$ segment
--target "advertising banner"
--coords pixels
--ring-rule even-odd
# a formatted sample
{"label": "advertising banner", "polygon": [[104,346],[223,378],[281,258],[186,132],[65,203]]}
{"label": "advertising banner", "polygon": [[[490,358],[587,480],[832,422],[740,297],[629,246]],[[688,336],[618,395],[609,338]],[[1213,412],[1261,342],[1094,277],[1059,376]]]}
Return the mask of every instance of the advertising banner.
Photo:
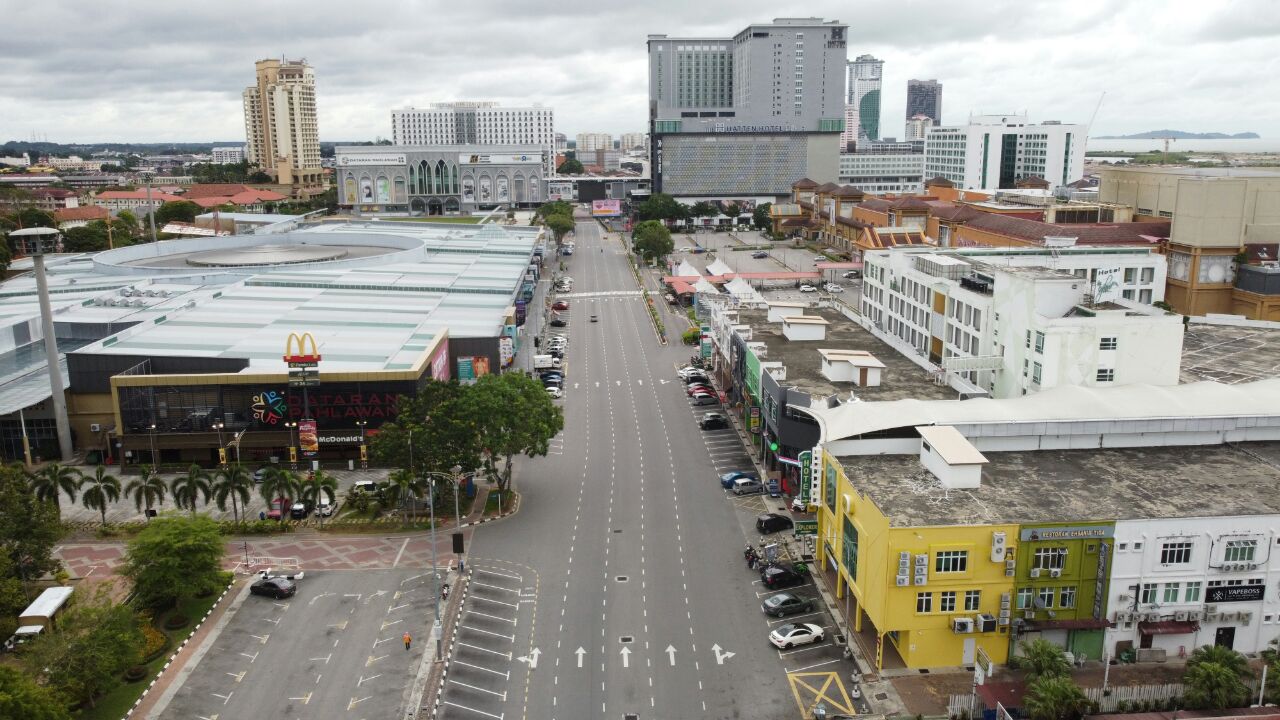
{"label": "advertising banner", "polygon": [[794,523],[794,535],[798,537],[806,535],[817,535],[818,527],[817,520],[796,520]]}
{"label": "advertising banner", "polygon": [[592,217],[615,217],[621,215],[621,204],[619,200],[610,199],[592,200]]}
{"label": "advertising banner", "polygon": [[514,343],[511,337],[501,337],[499,340],[499,347],[500,359],[502,367],[508,367],[514,361]]}
{"label": "advertising banner", "polygon": [[711,329],[709,325],[704,324],[700,326],[700,354],[703,359],[708,359],[712,356],[713,348]]}
{"label": "advertising banner", "polygon": [[760,432],[761,418],[761,409],[754,406],[749,408],[748,429],[752,434],[756,434]]}
{"label": "advertising banner", "polygon": [[799,454],[798,459],[800,467],[800,499],[806,508],[813,503],[813,498],[811,493],[812,479],[812,451],[804,451]]}
{"label": "advertising banner", "polygon": [[1207,588],[1205,602],[1210,603],[1219,603],[1261,601],[1265,596],[1265,585],[1238,585],[1236,586],[1221,586]]}
{"label": "advertising banner", "polygon": [[371,154],[349,155],[345,154],[336,156],[336,164],[341,167],[362,166],[403,166],[407,164],[406,155],[402,153],[377,153]]}
{"label": "advertising banner", "polygon": [[478,164],[485,165],[508,164],[540,164],[542,160],[541,155],[535,154],[464,154],[459,156],[459,163],[464,164]]}
{"label": "advertising banner", "polygon": [[313,457],[317,455],[319,451],[319,438],[316,420],[309,418],[303,418],[298,423],[298,431],[299,445],[302,451],[303,457]]}
{"label": "advertising banner", "polygon": [[489,364],[489,358],[485,356],[460,356],[458,359],[458,368],[459,380],[464,382],[473,381],[482,376],[488,375],[490,371]]}

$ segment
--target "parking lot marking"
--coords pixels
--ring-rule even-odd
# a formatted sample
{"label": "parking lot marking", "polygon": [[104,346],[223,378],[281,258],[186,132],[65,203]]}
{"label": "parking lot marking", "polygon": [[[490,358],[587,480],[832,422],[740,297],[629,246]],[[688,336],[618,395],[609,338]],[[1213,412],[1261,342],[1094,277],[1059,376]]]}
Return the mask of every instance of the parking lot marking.
{"label": "parking lot marking", "polygon": [[458,641],[457,645],[470,648],[483,652],[486,652],[506,658],[508,660],[512,659],[512,652],[501,652],[459,641]]}
{"label": "parking lot marking", "polygon": [[794,697],[801,712],[807,716],[812,712],[812,708],[820,702],[833,706],[837,712],[852,714],[857,712],[840,679],[837,671],[809,673],[788,673],[787,678]]}
{"label": "parking lot marking", "polygon": [[250,634],[250,636],[259,640],[261,644],[266,644],[270,636],[269,635],[261,636]]}
{"label": "parking lot marking", "polygon": [[343,597],[354,597],[357,599],[357,603],[362,596],[362,594],[356,593],[346,593]]}
{"label": "parking lot marking", "polygon": [[197,716],[198,720],[218,720],[219,716],[217,713],[213,715],[208,717],[202,716]]}
{"label": "parking lot marking", "polygon": [[379,660],[384,659],[388,655],[379,656],[375,657],[371,655],[367,658],[366,667],[370,666],[373,663]]}
{"label": "parking lot marking", "polygon": [[319,684],[322,677],[322,674],[317,674],[315,684]]}
{"label": "parking lot marking", "polygon": [[341,630],[345,630],[349,621],[345,620],[338,623],[329,624],[328,627],[335,627]]}
{"label": "parking lot marking", "polygon": [[398,619],[394,621],[384,621],[381,628],[383,630],[392,625],[402,622],[402,621]]}
{"label": "parking lot marking", "polygon": [[498,671],[494,670],[455,659],[453,662],[454,664],[473,668],[479,670],[501,676],[509,680],[510,678],[509,672],[503,671]]}
{"label": "parking lot marking", "polygon": [[301,701],[304,705],[308,704],[313,694],[311,691],[304,696],[300,697],[293,697],[287,698],[291,701]]}
{"label": "parking lot marking", "polygon": [[242,656],[250,658],[251,665],[256,659],[259,653],[256,652],[251,655],[247,653],[240,653]]}
{"label": "parking lot marking", "polygon": [[233,694],[234,693],[229,693],[225,696],[217,693],[211,693],[213,696],[218,697],[223,699],[224,707],[228,703]]}
{"label": "parking lot marking", "polygon": [[337,593],[327,592],[323,592],[309,599],[308,605],[310,606],[314,605],[316,601],[325,597],[334,595]]}
{"label": "parking lot marking", "polygon": [[391,612],[408,607],[411,605],[406,603],[401,605],[388,608],[387,612],[388,616]]}
{"label": "parking lot marking", "polygon": [[809,612],[811,613],[806,613],[788,616],[773,620],[767,621],[767,624],[771,626],[778,624],[783,624],[793,622],[798,619],[815,615],[822,615],[825,613],[819,612]]}
{"label": "parking lot marking", "polygon": [[803,671],[841,661],[841,658],[834,658],[829,660],[795,669],[784,669],[785,672],[790,673],[794,673]]}
{"label": "parking lot marking", "polygon": [[[519,588],[508,588],[497,585],[489,584],[474,580],[469,583],[473,587],[483,587],[508,592],[519,593],[521,592]],[[569,551],[572,552],[572,546]]]}
{"label": "parking lot marking", "polygon": [[499,720],[503,720],[505,714],[494,714],[455,703],[445,700],[441,704],[455,707]]}
{"label": "parking lot marking", "polygon": [[460,628],[464,629],[489,635],[506,639],[513,642],[515,640],[514,636],[510,636],[482,629],[464,625]]}
{"label": "parking lot marking", "polygon": [[508,607],[519,610],[518,604],[509,603],[484,597],[478,594],[472,596],[473,600],[483,601]]}
{"label": "parking lot marking", "polygon": [[279,625],[278,624],[280,620],[279,618],[274,619],[268,618],[264,618],[263,620],[270,623]]}
{"label": "parking lot marking", "polygon": [[348,711],[354,708],[358,703],[362,702],[371,698],[372,696],[361,698],[357,698],[353,697],[349,703],[348,707]]}
{"label": "parking lot marking", "polygon": [[498,692],[465,683],[455,680],[450,680],[449,682],[456,685],[480,692],[485,693],[499,697],[505,702],[507,698],[506,692]]}
{"label": "parking lot marking", "polygon": [[778,656],[783,657],[799,653],[828,647],[832,647],[835,643],[824,642],[818,643],[813,643],[794,649],[785,651],[781,650],[778,651]]}
{"label": "parking lot marking", "polygon": [[373,680],[381,676],[381,674],[379,674],[366,678],[361,675],[356,686],[360,687],[364,682]]}
{"label": "parking lot marking", "polygon": [[513,624],[513,627],[516,623],[516,619],[510,619],[477,611],[473,609],[468,609],[467,612],[470,615],[476,615],[506,622]]}
{"label": "parking lot marking", "polygon": [[243,679],[247,672],[248,671],[242,671],[239,673],[235,673],[227,672],[226,674],[234,678],[236,683],[240,683]]}
{"label": "parking lot marking", "polygon": [[483,568],[475,568],[474,572],[510,578],[518,581],[522,581],[522,577],[519,575],[500,572]]}
{"label": "parking lot marking", "polygon": [[384,590],[377,590],[370,595],[369,599],[363,602],[367,605],[375,599],[381,596],[386,595],[388,591]]}

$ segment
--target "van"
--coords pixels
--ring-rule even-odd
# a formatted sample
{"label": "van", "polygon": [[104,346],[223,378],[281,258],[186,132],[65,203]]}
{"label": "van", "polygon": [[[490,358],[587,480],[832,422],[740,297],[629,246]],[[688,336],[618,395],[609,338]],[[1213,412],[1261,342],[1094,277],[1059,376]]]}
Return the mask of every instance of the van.
{"label": "van", "polygon": [[731,491],[736,495],[742,495],[762,493],[764,488],[760,480],[756,478],[743,477],[735,480]]}
{"label": "van", "polygon": [[548,354],[536,355],[533,358],[533,365],[535,370],[539,370],[553,368],[559,368],[561,365],[560,359]]}

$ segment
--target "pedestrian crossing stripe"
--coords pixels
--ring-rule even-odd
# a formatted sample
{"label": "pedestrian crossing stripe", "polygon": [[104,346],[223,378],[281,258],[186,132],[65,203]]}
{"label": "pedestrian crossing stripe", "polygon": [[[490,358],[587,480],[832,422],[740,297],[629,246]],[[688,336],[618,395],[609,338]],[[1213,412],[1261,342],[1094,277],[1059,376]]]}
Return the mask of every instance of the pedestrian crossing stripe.
{"label": "pedestrian crossing stripe", "polygon": [[787,675],[792,693],[804,717],[812,717],[813,710],[820,701],[828,704],[828,710],[850,715],[858,713],[842,684],[838,672],[829,671],[827,672],[794,672]]}

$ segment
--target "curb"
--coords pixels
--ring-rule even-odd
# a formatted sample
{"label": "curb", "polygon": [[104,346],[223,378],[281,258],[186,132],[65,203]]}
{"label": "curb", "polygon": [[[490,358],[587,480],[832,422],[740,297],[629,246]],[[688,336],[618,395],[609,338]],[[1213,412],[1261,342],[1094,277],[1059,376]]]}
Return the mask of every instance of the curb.
{"label": "curb", "polygon": [[124,716],[124,720],[128,720],[134,713],[143,701],[173,663],[179,653],[183,650],[230,592],[235,583],[234,579],[224,589],[222,593],[196,625],[192,629],[188,635],[169,656],[161,669]]}
{"label": "curb", "polygon": [[459,525],[458,529],[480,525],[499,520],[504,519],[518,512],[520,508],[522,497],[518,492],[510,491],[514,494],[516,501],[513,507],[502,514],[490,517],[484,517],[478,520],[465,522]]}
{"label": "curb", "polygon": [[460,576],[459,580],[463,585],[457,604],[452,623],[447,625],[449,630],[447,646],[444,658],[436,660],[441,664],[440,678],[430,699],[426,704],[421,704],[421,709],[425,709],[430,704],[430,718],[436,718],[439,712],[441,701],[457,641],[456,630],[461,621],[465,603],[469,593],[471,577],[474,571],[468,571],[465,576]]}

